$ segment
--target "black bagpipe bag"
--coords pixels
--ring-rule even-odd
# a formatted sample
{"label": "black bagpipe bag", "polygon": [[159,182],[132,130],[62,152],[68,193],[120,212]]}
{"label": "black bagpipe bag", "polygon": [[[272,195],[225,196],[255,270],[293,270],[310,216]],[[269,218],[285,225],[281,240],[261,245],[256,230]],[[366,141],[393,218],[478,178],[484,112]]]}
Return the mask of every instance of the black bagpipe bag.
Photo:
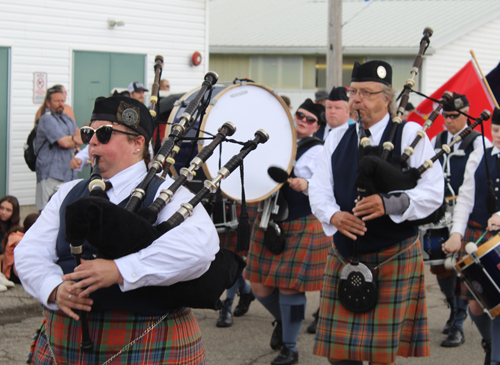
{"label": "black bagpipe bag", "polygon": [[[66,241],[74,245],[82,244],[86,241],[99,250],[100,255],[106,259],[115,259],[138,251],[148,246],[155,240],[165,233],[160,231],[145,219],[138,215],[99,197],[85,196],[68,205],[65,212],[66,228]],[[173,285],[152,287],[157,295],[161,296],[165,302],[166,308],[181,307],[219,309],[223,306],[219,299],[225,290],[233,286],[246,265],[245,261],[238,255],[226,249],[220,249],[212,262],[208,271],[197,279],[177,283]]]}

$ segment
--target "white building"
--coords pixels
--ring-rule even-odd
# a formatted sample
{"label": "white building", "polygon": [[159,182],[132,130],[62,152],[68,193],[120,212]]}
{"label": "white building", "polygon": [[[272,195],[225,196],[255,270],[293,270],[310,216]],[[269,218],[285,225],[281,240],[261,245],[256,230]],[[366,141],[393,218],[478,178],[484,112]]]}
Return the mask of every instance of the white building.
{"label": "white building", "polygon": [[[445,82],[471,59],[470,50],[474,50],[484,73],[491,71],[500,62],[500,0],[343,0],[342,7],[343,84],[348,85],[354,61],[364,62],[373,59],[383,59],[393,65],[393,87],[401,89],[409,76],[425,27],[431,27],[434,31],[419,77],[417,89],[429,95]],[[210,0],[210,68],[219,73],[221,80],[230,81],[236,77],[242,78],[247,77],[292,98],[292,105],[296,107],[307,97],[313,98],[316,90],[326,86],[326,63],[328,0]],[[410,101],[420,101],[419,97],[412,94]]]}
{"label": "white building", "polygon": [[[204,75],[208,69],[208,0],[154,0],[146,2],[135,0],[68,0],[64,1],[0,0],[0,197],[6,193],[16,196],[22,205],[32,205],[35,201],[36,176],[26,166],[23,156],[23,147],[27,137],[34,124],[34,116],[41,103],[35,101],[35,91],[56,84],[63,84],[69,92],[67,102],[75,111],[77,124],[81,126],[87,122],[96,97],[102,95],[107,96],[114,87],[126,88],[130,82],[141,81],[150,89],[154,76],[153,64],[156,54],[164,55],[163,77],[171,81],[171,93],[185,92],[201,85]],[[198,67],[192,64],[192,54],[198,51],[203,59]],[[113,20],[118,23],[112,27]]]}

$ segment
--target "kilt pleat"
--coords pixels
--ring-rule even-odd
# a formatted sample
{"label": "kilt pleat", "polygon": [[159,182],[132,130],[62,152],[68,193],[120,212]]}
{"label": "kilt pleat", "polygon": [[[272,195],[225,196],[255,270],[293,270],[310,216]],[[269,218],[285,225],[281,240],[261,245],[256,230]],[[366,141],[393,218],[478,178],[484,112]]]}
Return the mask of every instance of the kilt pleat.
{"label": "kilt pleat", "polygon": [[[378,304],[373,310],[362,313],[354,313],[345,308],[336,297],[340,278],[340,273],[344,265],[332,249],[329,254],[325,272],[325,279],[320,306],[319,319],[313,351],[316,355],[338,360],[350,360],[386,363],[394,362],[397,356],[410,357],[429,356],[429,340],[425,296],[424,265],[418,243],[394,259],[380,267],[377,273],[377,283],[379,290]],[[360,255],[360,261],[372,269],[395,254],[412,244],[418,237],[412,237],[386,249],[381,252]]]}
{"label": "kilt pleat", "polygon": [[256,220],[252,230],[252,235],[245,274],[245,278],[253,282],[261,283],[266,286],[297,290],[301,292],[310,291],[317,291],[322,289],[324,272],[327,256],[332,243],[332,238],[324,235],[321,223],[312,215],[292,221],[283,223],[283,229],[285,233],[286,243],[284,251],[276,256],[263,246],[264,232],[259,226],[261,220]]}
{"label": "kilt pleat", "polygon": [[[457,262],[461,260],[464,257],[468,255],[465,249],[465,245],[469,242],[476,242],[481,236],[485,232],[485,228],[479,224],[473,221],[469,221],[468,226],[466,230],[463,238],[461,247],[457,257]],[[463,299],[472,300],[476,298],[473,295],[468,289],[464,283],[461,279],[456,281],[455,295]],[[479,246],[487,241],[492,238],[496,234],[492,233],[488,233],[481,240],[478,244]]]}
{"label": "kilt pleat", "polygon": [[[80,351],[81,333],[79,322],[74,320],[67,316],[61,311],[50,311],[45,309],[43,322],[32,343],[28,364],[54,364],[47,338],[59,364],[101,364],[119,352],[122,348],[141,335],[160,318],[158,317],[141,316],[125,311],[106,311],[89,313],[89,332],[94,345],[93,351],[89,353]],[[197,321],[189,308],[183,308],[165,317],[163,321],[133,345],[115,358],[112,364],[206,364],[201,334]]]}

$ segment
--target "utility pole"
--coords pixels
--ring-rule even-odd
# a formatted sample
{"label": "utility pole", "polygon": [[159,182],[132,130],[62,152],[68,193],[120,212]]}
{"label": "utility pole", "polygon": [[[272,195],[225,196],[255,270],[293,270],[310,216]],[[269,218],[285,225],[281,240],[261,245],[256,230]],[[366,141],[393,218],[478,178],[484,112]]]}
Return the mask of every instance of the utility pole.
{"label": "utility pole", "polygon": [[328,13],[328,27],[327,64],[327,90],[331,90],[333,86],[342,86],[342,66],[343,62],[342,53],[342,0],[329,0],[328,4],[329,8]]}

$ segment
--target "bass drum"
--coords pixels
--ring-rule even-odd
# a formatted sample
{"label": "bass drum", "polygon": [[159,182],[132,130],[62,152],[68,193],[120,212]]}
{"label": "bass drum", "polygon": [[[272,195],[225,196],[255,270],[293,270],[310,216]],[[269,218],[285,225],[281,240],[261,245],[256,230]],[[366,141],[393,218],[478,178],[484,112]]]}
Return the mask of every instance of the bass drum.
{"label": "bass drum", "polygon": [[[264,129],[269,135],[269,139],[265,144],[261,144],[244,159],[244,177],[245,197],[247,202],[258,202],[264,200],[280,188],[282,184],[278,184],[268,176],[267,169],[271,166],[278,166],[284,168],[290,174],[296,151],[296,136],[292,117],[288,108],[282,99],[265,86],[248,82],[227,87],[216,85],[212,93],[210,104],[201,123],[197,123],[184,137],[190,137],[211,138],[226,121],[232,122],[236,127],[236,132],[230,139],[243,142],[254,139],[255,132],[259,129]],[[203,166],[203,171],[199,170],[195,179],[201,189],[204,180],[216,177],[218,171],[230,158],[241,150],[242,145],[234,143],[223,142],[220,147],[215,150],[213,155]],[[172,171],[173,175],[183,167],[188,166],[190,161],[206,144],[210,143],[210,139],[201,140],[195,145],[189,141],[183,142],[180,151],[176,156],[175,171]],[[221,182],[221,190],[225,197],[233,201],[241,201],[241,184],[240,173],[237,169],[226,179]],[[198,87],[184,95],[172,111],[168,123],[170,125],[178,122],[187,104],[198,93]],[[192,190],[198,190],[193,183],[187,186]],[[168,137],[170,128],[167,128],[165,137]]]}

